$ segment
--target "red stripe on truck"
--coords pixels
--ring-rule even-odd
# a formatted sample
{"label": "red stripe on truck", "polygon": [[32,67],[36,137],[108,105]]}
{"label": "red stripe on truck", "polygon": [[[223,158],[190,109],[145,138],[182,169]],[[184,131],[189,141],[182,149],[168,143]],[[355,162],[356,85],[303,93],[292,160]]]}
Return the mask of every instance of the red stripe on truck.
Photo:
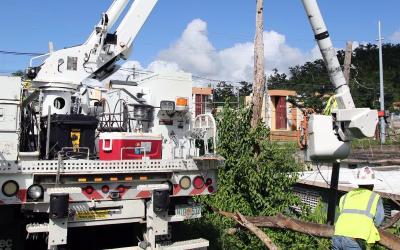
{"label": "red stripe on truck", "polygon": [[84,191],[82,192],[88,199],[93,200],[91,199],[97,200],[105,199],[104,198],[100,193],[95,190],[93,190],[93,193],[89,194],[88,193]]}
{"label": "red stripe on truck", "polygon": [[26,202],[27,189],[26,191],[26,189],[23,189],[19,190],[19,191],[17,195],[17,198],[22,202]]}
{"label": "red stripe on truck", "polygon": [[181,188],[179,184],[174,184],[173,187],[173,195],[177,195],[181,190]]}
{"label": "red stripe on truck", "polygon": [[142,191],[138,193],[136,197],[139,198],[149,198],[151,196],[151,192],[149,191]]}
{"label": "red stripe on truck", "polygon": [[203,185],[203,187],[199,189],[194,188],[190,193],[190,195],[198,195],[202,194],[207,187],[205,186],[207,185]]}

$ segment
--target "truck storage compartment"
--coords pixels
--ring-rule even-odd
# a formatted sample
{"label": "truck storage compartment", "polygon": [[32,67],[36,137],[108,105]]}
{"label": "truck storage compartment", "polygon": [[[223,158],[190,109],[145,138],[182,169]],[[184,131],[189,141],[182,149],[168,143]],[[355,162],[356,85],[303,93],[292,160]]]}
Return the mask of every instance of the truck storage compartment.
{"label": "truck storage compartment", "polygon": [[129,160],[142,159],[143,157],[147,157],[151,159],[162,159],[162,139],[161,135],[156,134],[140,133],[127,133],[113,132],[111,133],[101,133],[99,137],[99,156],[100,160]]}
{"label": "truck storage compartment", "polygon": [[[72,157],[86,158],[89,150],[90,155],[94,154],[95,148],[95,131],[99,122],[96,117],[79,114],[63,115],[58,115],[56,114],[51,116],[50,121],[49,158],[53,159],[57,157],[57,152],[62,151],[60,150],[68,151],[68,155]],[[47,117],[42,120],[41,147],[42,159],[46,156],[46,151]]]}
{"label": "truck storage compartment", "polygon": [[[16,161],[18,156],[18,149],[19,145],[20,131],[21,101],[21,91],[22,86],[21,82],[21,78],[17,77],[12,77],[0,76],[0,82],[2,89],[0,92],[0,139],[0,161],[1,165],[5,165],[9,164],[5,161]],[[1,249],[1,243],[0,246]]]}

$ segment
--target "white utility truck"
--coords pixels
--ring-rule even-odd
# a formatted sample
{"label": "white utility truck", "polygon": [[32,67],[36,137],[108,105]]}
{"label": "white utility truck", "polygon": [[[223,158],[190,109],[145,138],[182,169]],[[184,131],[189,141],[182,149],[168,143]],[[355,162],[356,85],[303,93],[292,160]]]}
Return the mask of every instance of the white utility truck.
{"label": "white utility truck", "polygon": [[[193,196],[213,194],[216,190],[216,172],[223,160],[207,148],[210,141],[215,142],[216,134],[214,117],[207,114],[193,118],[192,85],[191,74],[150,74],[131,78],[124,81],[112,81],[106,80],[120,68],[118,61],[129,57],[134,40],[158,1],[156,0],[114,0],[110,8],[105,12],[86,42],[81,45],[54,51],[50,49],[49,53],[32,59],[24,77],[0,77],[0,172],[0,240],[6,249],[15,249],[17,245],[24,247],[23,242],[13,239],[9,232],[21,233],[16,218],[26,216],[30,222],[21,226],[29,238],[45,234],[49,250],[68,244],[68,233],[71,228],[133,223],[144,225],[143,232],[129,236],[138,240],[138,249],[199,249],[208,247],[208,241],[204,239],[171,242],[171,223],[201,217],[201,206],[194,201]],[[82,83],[91,79],[106,82],[107,86],[101,90],[92,88]],[[201,140],[206,145],[205,150],[196,149],[195,142]],[[118,27],[112,28],[122,14]],[[112,238],[118,242],[117,232]]]}
{"label": "white utility truck", "polygon": [[[208,240],[198,239],[180,242],[162,242],[170,238],[169,224],[201,216],[201,207],[193,201],[193,196],[210,195],[216,191],[216,172],[222,160],[208,145],[212,140],[215,149],[216,130],[214,118],[207,114],[192,118],[191,77],[185,74],[172,76],[153,74],[136,77],[131,81],[110,81],[106,90],[98,92],[81,83],[91,79],[104,81],[119,69],[118,60],[128,58],[135,38],[156,4],[158,0],[135,0],[125,13],[125,8],[130,4],[131,0],[114,0],[109,10],[105,13],[86,42],[82,45],[50,52],[44,56],[33,58],[24,78],[10,77],[1,77],[0,108],[0,224],[8,222],[12,225],[15,214],[27,214],[32,222],[24,226],[28,234],[47,234],[48,249],[67,244],[68,229],[74,227],[89,227],[126,223],[141,223],[145,225],[143,234],[130,236],[139,238],[138,249],[192,249],[207,248]],[[352,138],[373,137],[378,119],[377,111],[355,106],[318,6],[316,0],[302,0],[336,92],[338,107],[331,116],[315,115],[310,116],[309,137],[307,155],[312,161],[335,162],[348,156]],[[13,240],[0,235],[0,243],[6,247],[13,249]],[[196,140],[203,141],[204,149],[202,155],[195,145]],[[112,28],[121,14],[126,13],[116,29],[111,33]],[[34,220],[44,213],[46,217],[45,222]]]}

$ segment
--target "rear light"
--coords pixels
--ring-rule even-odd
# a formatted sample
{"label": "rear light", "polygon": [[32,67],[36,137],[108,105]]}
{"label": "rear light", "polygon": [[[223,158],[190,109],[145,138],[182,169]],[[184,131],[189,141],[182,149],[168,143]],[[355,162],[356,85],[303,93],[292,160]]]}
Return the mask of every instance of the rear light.
{"label": "rear light", "polygon": [[195,177],[193,181],[193,185],[196,189],[200,189],[203,188],[205,183],[204,182],[204,178],[200,176],[196,176],[198,177]]}
{"label": "rear light", "polygon": [[211,178],[207,178],[206,183],[207,186],[211,185],[213,182]]}
{"label": "rear light", "polygon": [[212,186],[208,186],[208,191],[209,193],[213,193],[214,191],[214,187]]}
{"label": "rear light", "polygon": [[121,185],[117,187],[118,192],[120,193],[124,193],[126,189],[126,187],[122,185]]}
{"label": "rear light", "polygon": [[102,192],[106,194],[107,193],[109,192],[109,186],[105,185],[102,187]]}
{"label": "rear light", "polygon": [[30,199],[35,200],[37,200],[43,197],[44,191],[42,186],[35,184],[34,184],[30,186],[27,191],[27,195]]}
{"label": "rear light", "polygon": [[179,182],[180,187],[185,190],[189,189],[191,185],[191,181],[190,177],[186,176],[185,176],[181,178]]}
{"label": "rear light", "polygon": [[5,196],[10,197],[15,196],[19,191],[19,186],[17,182],[13,180],[7,180],[2,186],[2,192]]}
{"label": "rear light", "polygon": [[94,188],[92,186],[88,186],[83,190],[88,194],[92,194],[94,192]]}

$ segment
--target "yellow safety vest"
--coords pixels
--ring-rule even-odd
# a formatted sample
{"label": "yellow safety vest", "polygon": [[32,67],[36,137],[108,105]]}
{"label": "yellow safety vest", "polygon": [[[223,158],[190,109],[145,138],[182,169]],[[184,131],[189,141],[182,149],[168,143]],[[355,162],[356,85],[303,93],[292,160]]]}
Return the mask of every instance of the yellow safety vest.
{"label": "yellow safety vest", "polygon": [[323,115],[331,115],[333,109],[337,109],[338,107],[337,101],[336,100],[336,96],[334,95],[332,96],[328,99],[328,100],[326,105],[323,111]]}
{"label": "yellow safety vest", "polygon": [[366,189],[356,189],[351,191],[342,197],[339,204],[340,214],[335,225],[335,235],[360,239],[364,239],[368,243],[374,243],[380,240],[380,236],[378,231],[374,224],[374,218],[376,214],[377,205],[380,197],[378,194]]}

